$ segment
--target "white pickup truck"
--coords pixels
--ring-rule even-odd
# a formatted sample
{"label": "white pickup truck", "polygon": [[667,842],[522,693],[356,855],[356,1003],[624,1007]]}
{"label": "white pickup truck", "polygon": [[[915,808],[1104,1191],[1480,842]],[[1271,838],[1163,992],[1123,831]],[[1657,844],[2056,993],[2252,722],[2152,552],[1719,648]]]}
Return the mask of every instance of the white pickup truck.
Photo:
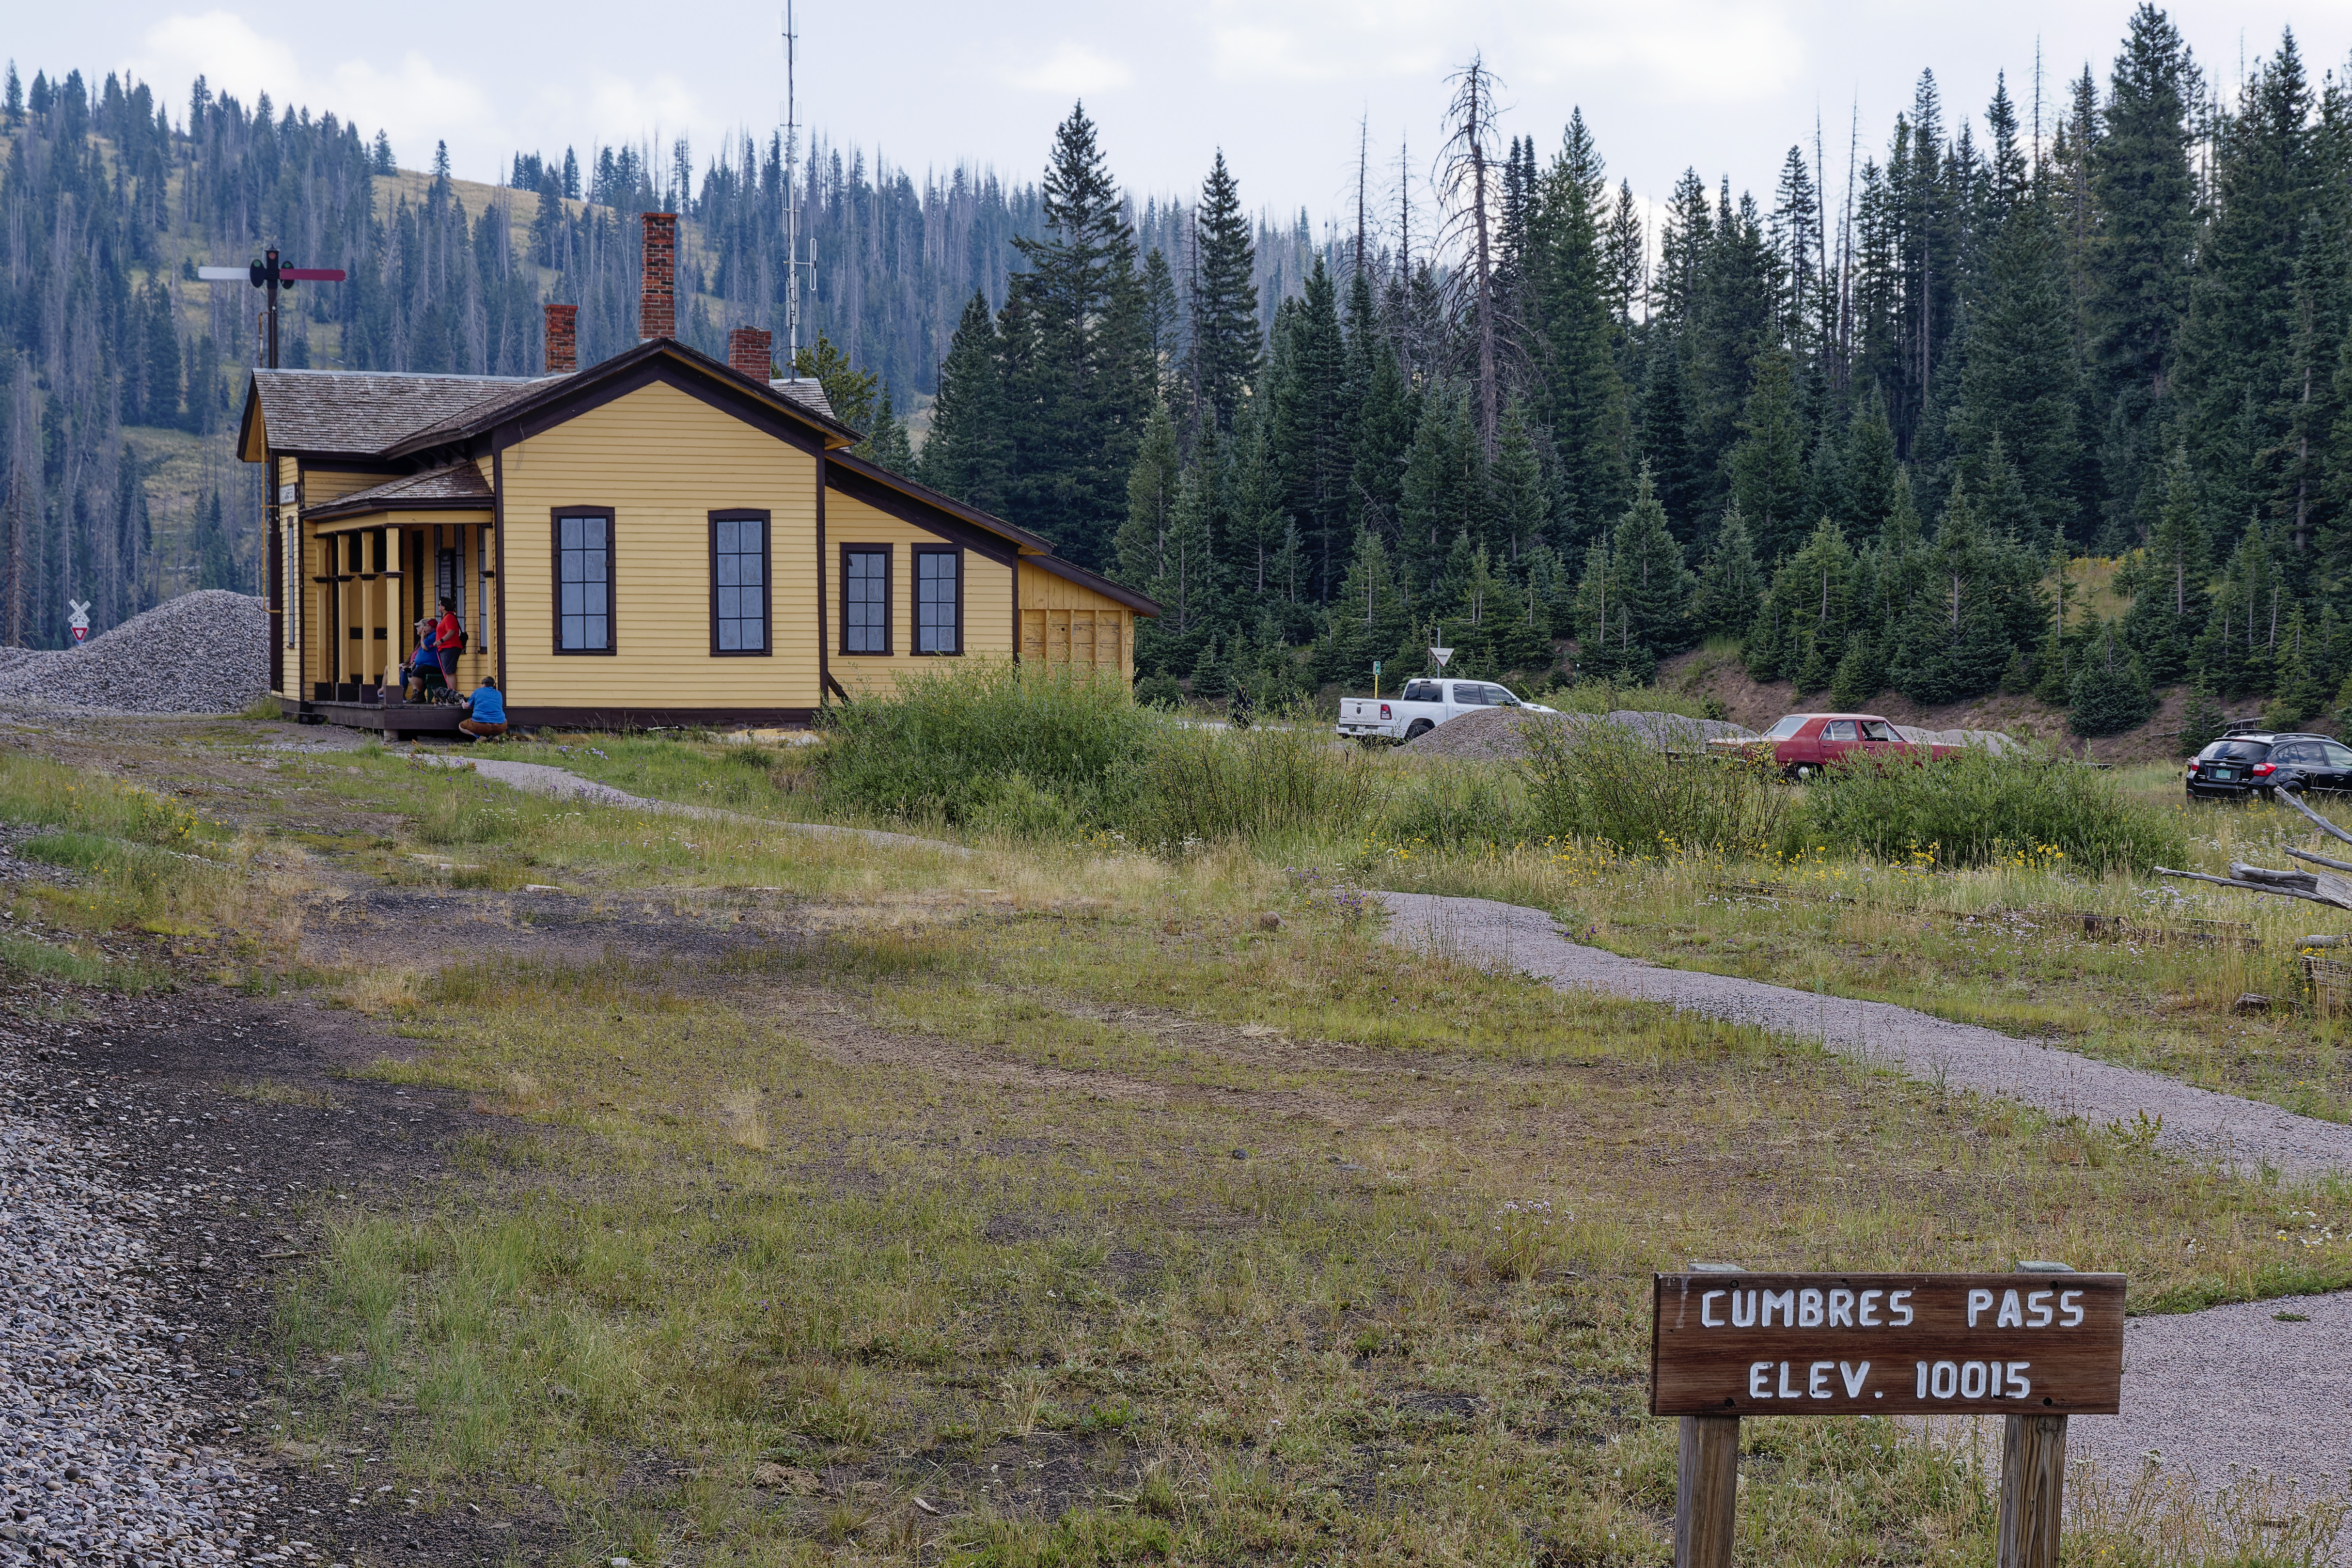
{"label": "white pickup truck", "polygon": [[1504,687],[1491,682],[1465,679],[1418,679],[1407,681],[1401,695],[1389,698],[1341,698],[1337,731],[1341,737],[1370,742],[1383,740],[1402,744],[1409,742],[1465,713],[1489,707],[1511,707],[1535,713],[1552,713],[1556,710],[1524,701]]}

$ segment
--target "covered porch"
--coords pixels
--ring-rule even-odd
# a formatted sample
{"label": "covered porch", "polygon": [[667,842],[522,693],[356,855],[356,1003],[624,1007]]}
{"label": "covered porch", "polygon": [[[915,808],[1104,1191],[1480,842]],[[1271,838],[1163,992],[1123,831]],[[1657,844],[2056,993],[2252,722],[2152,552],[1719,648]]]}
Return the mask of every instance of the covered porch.
{"label": "covered porch", "polygon": [[417,647],[415,626],[447,599],[469,637],[450,683],[460,693],[497,672],[495,523],[487,484],[472,463],[358,491],[303,512],[300,708],[304,718],[400,734],[453,731],[460,715],[454,706],[403,701],[401,669]]}

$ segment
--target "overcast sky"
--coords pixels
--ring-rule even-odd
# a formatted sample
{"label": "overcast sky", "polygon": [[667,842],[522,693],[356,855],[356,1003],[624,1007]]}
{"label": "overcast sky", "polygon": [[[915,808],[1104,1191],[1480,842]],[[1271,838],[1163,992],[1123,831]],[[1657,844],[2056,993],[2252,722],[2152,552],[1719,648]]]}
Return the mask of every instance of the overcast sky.
{"label": "overcast sky", "polygon": [[[1037,174],[1055,125],[1083,95],[1118,176],[1137,194],[1191,193],[1222,145],[1251,205],[1325,221],[1352,209],[1359,121],[1369,121],[1378,196],[1393,187],[1401,140],[1421,178],[1437,144],[1448,73],[1480,50],[1505,84],[1506,132],[1531,135],[1548,158],[1572,106],[1581,104],[1614,176],[1655,200],[1686,164],[1768,197],[1788,147],[1822,133],[1831,190],[1843,190],[1850,119],[1858,104],[1864,153],[1881,150],[1923,67],[1935,70],[1949,114],[1979,115],[2004,68],[2022,114],[2030,113],[2038,43],[2048,101],[2089,61],[2103,82],[2130,12],[2124,3],[1872,5],[1827,0],[1213,0],[1191,7],[1048,0],[992,9],[931,0],[891,5],[801,4],[799,94],[803,123],[917,171],[970,159],[1020,179]],[[699,167],[730,132],[774,124],[783,91],[780,12],[699,0],[520,6],[421,0],[389,6],[278,5],[208,11],[156,0],[110,0],[103,5],[15,7],[0,43],[24,73],[128,69],[158,87],[181,120],[194,74],[250,101],[258,91],[387,130],[403,167],[423,167],[443,137],[460,176],[494,181],[514,152],[688,136]],[[2171,10],[2201,60],[2226,85],[2293,25],[2313,78],[2343,68],[2352,39],[2352,0],[2192,0]]]}

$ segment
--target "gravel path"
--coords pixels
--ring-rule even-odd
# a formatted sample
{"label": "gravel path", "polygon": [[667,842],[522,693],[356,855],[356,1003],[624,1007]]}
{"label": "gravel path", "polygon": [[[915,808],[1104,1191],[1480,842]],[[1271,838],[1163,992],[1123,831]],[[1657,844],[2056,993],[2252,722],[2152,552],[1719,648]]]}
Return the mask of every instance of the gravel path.
{"label": "gravel path", "polygon": [[155,1205],[107,1182],[102,1150],[18,1111],[25,1078],[13,1062],[0,1059],[0,1565],[56,1562],[215,1564],[236,1558],[265,1498],[278,1489],[254,1484],[192,1435],[209,1422],[172,1365],[173,1328],[156,1316],[142,1274],[152,1268],[149,1247],[135,1231],[156,1224]]}
{"label": "gravel path", "polygon": [[[2153,1452],[2163,1469],[2211,1488],[2228,1484],[2231,1468],[2321,1486],[2342,1485],[2352,1464],[2352,1368],[2347,1365],[2345,1347],[2352,1342],[2352,1291],[2222,1306],[2190,1314],[2127,1319],[2122,1415],[2077,1417],[2069,1423],[2069,1457],[2095,1461],[2111,1476],[2128,1480]],[[2282,1312],[2308,1321],[2280,1321]]]}
{"label": "gravel path", "polygon": [[458,755],[418,753],[430,764],[457,768],[469,767],[480,775],[526,792],[601,805],[740,823],[820,837],[853,838],[879,846],[941,850],[959,855],[972,853],[966,847],[943,841],[879,830],[781,821],[719,808],[641,797],[549,764]]}
{"label": "gravel path", "polygon": [[1890,1005],[1806,992],[1707,973],[1661,967],[1565,940],[1555,919],[1538,910],[1488,900],[1384,892],[1378,895],[1391,910],[1390,939],[1484,965],[1498,963],[1544,978],[1558,986],[1579,986],[1649,1000],[1785,1035],[1821,1039],[1832,1050],[1958,1089],[2010,1098],[2096,1122],[2162,1117],[2159,1146],[2215,1158],[2249,1172],[2267,1165],[2301,1177],[2352,1168],[2352,1127],[2297,1115],[2272,1105],[2189,1086],[2168,1077],[2104,1063],[2071,1052]]}
{"label": "gravel path", "polygon": [[[1390,940],[1476,963],[1505,966],[1567,985],[1662,1002],[1717,1018],[1825,1042],[1832,1050],[1988,1095],[2007,1095],[2059,1112],[2128,1121],[2141,1111],[2165,1119],[2159,1144],[2249,1167],[2266,1163],[2296,1175],[2352,1167],[2352,1129],[1896,1006],[1817,994],[1731,977],[1664,968],[1567,941],[1548,914],[1493,901],[1384,892]],[[2210,1492],[2230,1485],[2233,1469],[2325,1488],[2343,1485],[2352,1457],[2352,1291],[2224,1306],[2188,1314],[2128,1319],[2121,1415],[2075,1417],[2069,1429],[2070,1460],[2094,1463],[2126,1486],[2153,1454],[2162,1470]],[[2337,1542],[2337,1561],[2352,1560],[2352,1526]],[[2280,1322],[2277,1313],[2304,1316],[2308,1321]]]}

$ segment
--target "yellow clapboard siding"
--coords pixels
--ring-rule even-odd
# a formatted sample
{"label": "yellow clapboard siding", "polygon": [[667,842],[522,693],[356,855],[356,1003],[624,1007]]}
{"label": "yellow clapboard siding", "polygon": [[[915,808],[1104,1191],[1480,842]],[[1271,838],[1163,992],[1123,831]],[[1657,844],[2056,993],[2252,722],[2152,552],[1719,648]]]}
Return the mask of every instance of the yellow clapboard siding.
{"label": "yellow clapboard siding", "polygon": [[[814,707],[818,699],[815,533],[816,458],[664,383],[640,388],[507,449],[502,456],[506,654],[509,701],[521,706]],[[738,507],[770,512],[772,656],[712,655],[709,511]],[[614,509],[614,655],[555,654],[553,510],[572,505]]]}
{"label": "yellow clapboard siding", "polygon": [[[952,543],[838,490],[827,491],[827,605],[831,673],[854,698],[883,689],[910,671],[940,668],[940,658],[914,655],[915,618],[913,545]],[[890,655],[849,655],[841,651],[845,597],[841,562],[843,545],[877,544],[890,547]],[[966,549],[962,560],[963,587],[962,629],[965,658],[1003,658],[1010,655],[1013,635],[1013,570]]]}
{"label": "yellow clapboard siding", "polygon": [[1024,659],[1053,664],[1070,663],[1118,673],[1125,679],[1133,679],[1132,610],[1106,595],[1024,563],[1020,572]]}
{"label": "yellow clapboard siding", "polygon": [[280,458],[284,470],[284,482],[293,482],[299,476],[301,504],[306,508],[319,507],[341,497],[385,482],[390,476],[381,472],[364,473],[343,471],[315,465],[300,465],[298,468],[293,458]]}

